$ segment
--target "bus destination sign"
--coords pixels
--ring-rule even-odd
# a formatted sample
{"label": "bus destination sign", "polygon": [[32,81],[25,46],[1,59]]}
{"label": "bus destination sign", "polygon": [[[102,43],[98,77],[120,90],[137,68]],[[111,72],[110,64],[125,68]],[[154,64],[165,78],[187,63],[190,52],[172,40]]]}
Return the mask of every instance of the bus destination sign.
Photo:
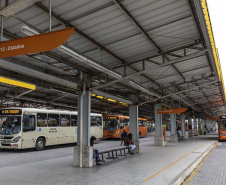
{"label": "bus destination sign", "polygon": [[22,114],[22,110],[20,109],[4,109],[0,111],[1,115],[21,115]]}
{"label": "bus destination sign", "polygon": [[118,119],[118,117],[107,117],[107,119]]}
{"label": "bus destination sign", "polygon": [[222,115],[221,117],[220,115],[220,119],[226,119],[226,115]]}

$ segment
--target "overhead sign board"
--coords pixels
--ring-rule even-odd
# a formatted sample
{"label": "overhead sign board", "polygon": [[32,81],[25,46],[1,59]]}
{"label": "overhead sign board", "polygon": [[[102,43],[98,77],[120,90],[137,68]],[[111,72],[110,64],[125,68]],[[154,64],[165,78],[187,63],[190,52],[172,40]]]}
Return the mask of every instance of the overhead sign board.
{"label": "overhead sign board", "polygon": [[182,113],[186,111],[188,109],[186,108],[175,108],[171,109],[157,109],[157,114],[171,114]]}
{"label": "overhead sign board", "polygon": [[9,57],[21,55],[35,53],[47,51],[54,49],[63,44],[71,35],[74,29],[73,26],[72,28],[68,28],[63,30],[46,33],[33,36],[26,37],[3,42],[0,42],[0,58],[4,58]]}

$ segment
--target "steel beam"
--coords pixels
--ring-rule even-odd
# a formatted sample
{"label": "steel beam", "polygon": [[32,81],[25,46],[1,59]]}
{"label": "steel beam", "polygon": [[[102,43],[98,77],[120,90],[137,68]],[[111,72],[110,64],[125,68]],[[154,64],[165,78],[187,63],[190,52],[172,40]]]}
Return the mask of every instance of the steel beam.
{"label": "steel beam", "polygon": [[20,97],[33,91],[34,90],[29,90],[25,92],[15,96],[11,98],[6,100],[6,101],[3,102],[3,104],[7,103],[12,100]]}
{"label": "steel beam", "polygon": [[21,11],[37,2],[41,0],[17,0],[17,1],[6,7],[0,10],[0,15],[3,15],[5,19],[6,18],[7,18]]}
{"label": "steel beam", "polygon": [[140,31],[145,38],[155,47],[157,51],[161,52],[161,50],[158,46],[150,37],[146,32],[135,19],[129,12],[121,3],[119,0],[113,0],[118,7],[122,10],[125,15],[127,15],[127,16],[132,22]]}
{"label": "steel beam", "polygon": [[143,73],[148,72],[154,71],[163,67],[168,66],[172,64],[181,62],[182,61],[188,60],[192,58],[200,56],[204,54],[208,51],[210,51],[206,49],[183,57],[173,60],[170,61],[160,65],[153,68],[149,68],[132,74],[125,76],[119,79],[114,80],[107,83],[91,89],[96,90],[113,84],[117,82],[122,81],[126,79],[132,78],[132,77],[143,74]]}

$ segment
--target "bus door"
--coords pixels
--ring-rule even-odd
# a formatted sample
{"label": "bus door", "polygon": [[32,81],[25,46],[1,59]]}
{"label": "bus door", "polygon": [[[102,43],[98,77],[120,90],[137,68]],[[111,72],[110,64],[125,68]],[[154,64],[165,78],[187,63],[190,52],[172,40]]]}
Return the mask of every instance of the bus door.
{"label": "bus door", "polygon": [[90,136],[96,136],[94,137],[99,138],[103,137],[103,130],[102,121],[102,117],[100,116],[91,116],[90,119]]}
{"label": "bus door", "polygon": [[65,114],[61,114],[60,117],[60,126],[59,131],[60,129],[59,133],[60,131],[59,136],[59,144],[70,143],[74,142],[73,141],[73,137],[70,137],[73,135],[73,131],[75,130],[70,129],[70,115]]}
{"label": "bus door", "polygon": [[124,118],[124,126],[125,130],[127,133],[128,135],[129,133],[129,118]]}
{"label": "bus door", "polygon": [[48,134],[48,139],[46,141],[46,145],[52,145],[59,144],[60,131],[59,126],[59,114],[48,114],[48,123],[47,121],[48,127],[48,131],[47,136]]}
{"label": "bus door", "polygon": [[35,147],[36,143],[35,133],[36,127],[35,125],[36,121],[36,115],[34,113],[30,113],[26,114],[26,112],[23,116],[22,123],[22,148],[28,148]]}

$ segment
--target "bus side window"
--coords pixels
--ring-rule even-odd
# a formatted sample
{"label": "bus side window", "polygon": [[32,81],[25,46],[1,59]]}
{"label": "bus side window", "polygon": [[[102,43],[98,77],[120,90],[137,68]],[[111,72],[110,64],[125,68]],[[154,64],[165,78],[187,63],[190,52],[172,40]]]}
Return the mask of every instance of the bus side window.
{"label": "bus side window", "polygon": [[124,120],[122,119],[120,119],[120,129],[123,129],[124,127]]}
{"label": "bus side window", "polygon": [[24,115],[23,118],[23,132],[32,131],[36,130],[35,129],[35,116],[33,115]]}
{"label": "bus side window", "polygon": [[58,127],[59,125],[59,115],[57,114],[48,114],[48,126],[51,127]]}
{"label": "bus side window", "polygon": [[70,127],[70,115],[60,115],[60,126],[63,127]]}
{"label": "bus side window", "polygon": [[77,126],[77,115],[71,115],[71,126]]}
{"label": "bus side window", "polygon": [[47,114],[43,113],[37,113],[37,127],[47,127]]}
{"label": "bus side window", "polygon": [[101,117],[97,116],[91,116],[90,119],[90,126],[102,126],[101,119]]}

